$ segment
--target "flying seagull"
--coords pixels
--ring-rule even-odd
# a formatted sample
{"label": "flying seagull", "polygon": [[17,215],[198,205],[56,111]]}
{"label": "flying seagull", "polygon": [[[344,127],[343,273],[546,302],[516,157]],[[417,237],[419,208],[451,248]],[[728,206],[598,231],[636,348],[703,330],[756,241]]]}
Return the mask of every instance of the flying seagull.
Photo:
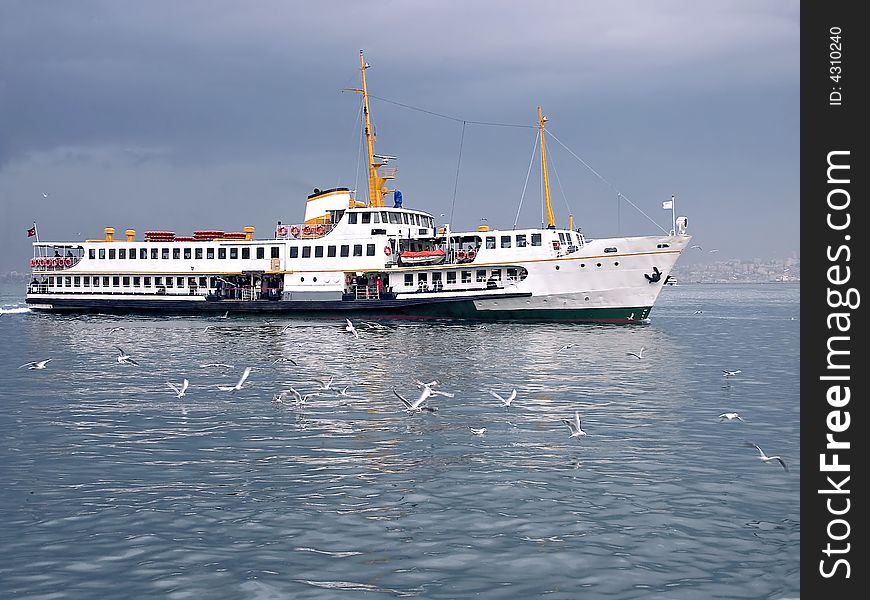
{"label": "flying seagull", "polygon": [[433,407],[429,407],[422,404],[429,396],[424,390],[419,399],[412,403],[405,398],[393,389],[393,392],[402,402],[405,406],[405,409],[407,413],[425,411],[434,413],[438,410]]}
{"label": "flying seagull", "polygon": [[295,360],[285,357],[280,357],[273,361],[273,364],[276,364],[280,362],[288,362],[294,365],[294,366],[298,366],[297,362]]}
{"label": "flying seagull", "polygon": [[224,315],[221,317],[219,318],[226,319],[228,318],[229,311],[226,311]]}
{"label": "flying seagull", "polygon": [[41,361],[32,361],[20,366],[19,369],[26,367],[30,370],[37,369],[45,369],[47,363],[54,359],[49,358]]}
{"label": "flying seagull", "polygon": [[718,249],[712,249],[707,252],[711,253],[715,253],[719,251]]}
{"label": "flying seagull", "polygon": [[739,370],[723,370],[723,376],[726,377],[732,377],[742,372],[742,371],[738,369]]}
{"label": "flying seagull", "polygon": [[333,391],[336,389],[331,386],[335,376],[331,376],[328,381],[318,379],[314,379],[314,381],[320,384],[319,391]]}
{"label": "flying seagull", "polygon": [[126,328],[122,327],[114,327],[109,330],[109,333],[111,333],[119,331],[122,331]]}
{"label": "flying seagull", "polygon": [[183,397],[187,388],[189,387],[189,381],[186,379],[184,379],[180,389],[176,385],[172,383],[167,381],[166,384],[176,393],[176,397],[179,398]]}
{"label": "flying seagull", "polygon": [[703,248],[699,245],[695,245],[691,246],[692,249],[696,249],[703,250]]}
{"label": "flying seagull", "polygon": [[490,391],[490,394],[501,401],[505,407],[509,407],[512,401],[516,398],[517,394],[516,389],[513,389],[510,395],[506,398],[502,397],[501,395],[494,391]]}
{"label": "flying seagull", "polygon": [[222,391],[229,391],[234,392],[241,389],[243,385],[248,377],[251,371],[251,367],[246,367],[241,377],[237,383],[233,386],[218,386],[218,389]]}
{"label": "flying seagull", "polygon": [[645,349],[645,347],[641,347],[640,351],[637,353],[632,352],[628,352],[625,354],[630,355],[635,357],[638,359],[642,359],[642,356]]}
{"label": "flying seagull", "polygon": [[763,451],[757,444],[751,442],[747,442],[746,445],[750,447],[754,447],[758,451],[760,455],[758,459],[766,463],[772,461],[778,461],[786,472],[788,472],[788,468],[786,464],[780,456],[774,456],[768,457]]}
{"label": "flying seagull", "polygon": [[579,412],[575,412],[574,420],[568,419],[562,419],[561,421],[569,426],[571,433],[570,438],[588,435],[587,433],[581,429],[581,420],[579,416]]}
{"label": "flying seagull", "polygon": [[693,314],[695,315],[702,314],[703,311],[699,310],[695,310]]}
{"label": "flying seagull", "polygon": [[418,380],[415,380],[418,386],[424,388],[423,393],[426,397],[430,396],[439,395],[452,398],[456,394],[436,390],[432,387],[439,385],[438,381],[434,380],[428,383],[424,383]]}
{"label": "flying seagull", "polygon": [[138,365],[138,362],[132,359],[130,355],[127,355],[121,348],[117,347],[116,348],[120,354],[117,358],[117,362],[120,364],[129,364]]}
{"label": "flying seagull", "polygon": [[214,367],[218,367],[230,369],[234,368],[234,366],[232,365],[221,363],[205,363],[207,364],[202,364],[199,366],[203,368]]}
{"label": "flying seagull", "polygon": [[347,326],[346,324],[345,330],[353,334],[355,338],[359,339],[359,336],[357,331],[350,320],[346,318]]}
{"label": "flying seagull", "polygon": [[720,422],[737,420],[744,421],[739,415],[740,414],[733,412],[728,413],[724,413],[719,415]]}

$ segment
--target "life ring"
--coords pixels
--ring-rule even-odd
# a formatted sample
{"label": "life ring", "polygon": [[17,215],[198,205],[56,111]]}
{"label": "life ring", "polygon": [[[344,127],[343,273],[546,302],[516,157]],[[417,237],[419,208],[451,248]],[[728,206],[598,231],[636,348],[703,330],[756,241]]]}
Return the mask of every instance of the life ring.
{"label": "life ring", "polygon": [[458,251],[457,249],[455,256],[456,256],[456,260],[461,261],[465,260],[466,258],[466,254],[465,250],[459,249]]}
{"label": "life ring", "polygon": [[467,251],[466,257],[469,261],[473,261],[475,259],[476,255],[476,250],[472,248]]}
{"label": "life ring", "polygon": [[54,258],[49,260],[51,260],[50,266],[52,267],[56,267],[57,265],[57,260],[58,259]]}
{"label": "life ring", "polygon": [[277,232],[279,236],[286,236],[288,231],[286,226],[282,225],[277,228]]}
{"label": "life ring", "polygon": [[386,256],[390,256],[392,253],[392,249],[389,247],[391,246],[385,246],[384,251],[384,252]]}
{"label": "life ring", "polygon": [[323,235],[325,232],[325,226],[322,224],[316,226],[316,233],[319,235]]}
{"label": "life ring", "polygon": [[310,235],[312,231],[311,227],[308,225],[304,225],[302,229],[302,234],[305,235]]}
{"label": "life ring", "polygon": [[73,264],[73,259],[71,258],[66,258],[65,261],[65,266],[67,267],[71,267]]}
{"label": "life ring", "polygon": [[298,226],[294,225],[290,227],[290,234],[297,238],[300,232],[300,228]]}
{"label": "life ring", "polygon": [[33,267],[37,266],[36,265],[36,259],[32,258],[30,262],[30,266]]}

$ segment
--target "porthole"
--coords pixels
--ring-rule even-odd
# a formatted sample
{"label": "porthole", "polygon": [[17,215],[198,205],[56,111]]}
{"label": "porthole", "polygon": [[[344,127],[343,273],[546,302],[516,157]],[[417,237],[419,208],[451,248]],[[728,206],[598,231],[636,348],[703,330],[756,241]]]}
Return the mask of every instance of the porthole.
{"label": "porthole", "polygon": [[580,266],[581,268],[585,268],[585,263],[581,263]]}
{"label": "porthole", "polygon": [[304,276],[302,277],[300,277],[300,282],[304,282],[305,280]]}
{"label": "porthole", "polygon": [[557,264],[555,267],[556,270],[559,270],[560,268],[559,264],[558,266]]}
{"label": "porthole", "polygon": [[313,282],[317,282],[317,277],[315,277],[317,276],[313,277]]}
{"label": "porthole", "polygon": [[590,298],[587,296],[585,297],[585,301],[589,301]]}
{"label": "porthole", "polygon": [[600,263],[601,262],[597,263],[597,267],[601,267],[603,265]]}
{"label": "porthole", "polygon": [[614,266],[619,266],[619,262],[617,260],[615,263],[614,261]]}

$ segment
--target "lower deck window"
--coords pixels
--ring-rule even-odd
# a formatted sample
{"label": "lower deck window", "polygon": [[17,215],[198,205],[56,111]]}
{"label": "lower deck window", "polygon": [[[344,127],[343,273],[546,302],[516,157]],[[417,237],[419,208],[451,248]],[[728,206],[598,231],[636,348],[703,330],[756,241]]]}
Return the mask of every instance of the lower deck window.
{"label": "lower deck window", "polygon": [[477,270],[476,273],[476,281],[479,282],[485,282],[486,280],[486,271],[484,270]]}
{"label": "lower deck window", "polygon": [[461,283],[471,283],[472,279],[472,275],[470,271],[462,271],[461,274]]}
{"label": "lower deck window", "polygon": [[448,285],[457,283],[456,282],[456,272],[450,272],[446,273],[446,282]]}

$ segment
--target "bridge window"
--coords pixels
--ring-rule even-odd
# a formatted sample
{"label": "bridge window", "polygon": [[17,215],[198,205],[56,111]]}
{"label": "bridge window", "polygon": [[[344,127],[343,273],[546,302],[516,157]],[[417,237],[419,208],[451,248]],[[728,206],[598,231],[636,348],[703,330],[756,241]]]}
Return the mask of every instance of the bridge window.
{"label": "bridge window", "polygon": [[163,277],[161,276],[156,276],[155,279],[155,285],[158,286],[162,286],[163,284]]}
{"label": "bridge window", "polygon": [[124,248],[122,248],[118,250],[118,258],[123,260],[126,259],[126,249]]}
{"label": "bridge window", "polygon": [[370,224],[371,222],[371,218],[372,214],[370,212],[366,212],[361,214],[361,223],[364,224]]}
{"label": "bridge window", "polygon": [[104,248],[100,248],[102,249],[99,249],[99,259],[103,260],[104,259],[106,258],[106,253]]}
{"label": "bridge window", "polygon": [[72,280],[71,276],[68,276],[64,278],[65,287],[71,287],[72,285]]}
{"label": "bridge window", "polygon": [[150,258],[153,260],[157,260],[159,257],[159,249],[157,248],[151,248],[150,251]]}
{"label": "bridge window", "polygon": [[379,213],[375,212],[373,212],[372,215],[372,223],[380,223]]}
{"label": "bridge window", "polygon": [[95,260],[96,256],[96,252],[95,249],[89,249],[89,253],[88,255],[90,260]]}
{"label": "bridge window", "polygon": [[349,212],[348,214],[347,212],[348,218],[348,223],[351,224],[357,224],[358,220],[358,214],[353,212]]}
{"label": "bridge window", "polygon": [[387,212],[389,219],[389,223],[394,224],[400,224],[400,220],[398,214],[393,212],[389,212],[388,214]]}

